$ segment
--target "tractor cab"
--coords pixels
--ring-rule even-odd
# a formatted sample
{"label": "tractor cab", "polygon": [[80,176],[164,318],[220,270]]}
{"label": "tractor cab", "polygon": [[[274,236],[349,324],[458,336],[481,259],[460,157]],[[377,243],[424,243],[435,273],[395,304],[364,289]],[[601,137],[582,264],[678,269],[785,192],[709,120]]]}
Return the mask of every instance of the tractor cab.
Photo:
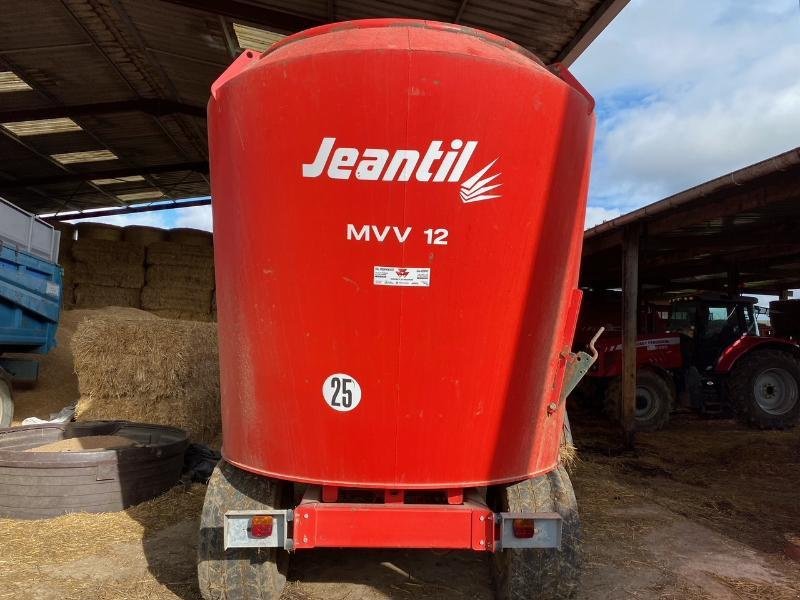
{"label": "tractor cab", "polygon": [[759,331],[754,312],[754,305],[758,299],[750,297],[729,298],[722,295],[703,295],[675,299],[671,302],[667,330],[672,332],[681,334],[684,339],[684,356],[687,364],[695,367],[702,372],[713,368],[725,350],[744,335],[759,336]]}

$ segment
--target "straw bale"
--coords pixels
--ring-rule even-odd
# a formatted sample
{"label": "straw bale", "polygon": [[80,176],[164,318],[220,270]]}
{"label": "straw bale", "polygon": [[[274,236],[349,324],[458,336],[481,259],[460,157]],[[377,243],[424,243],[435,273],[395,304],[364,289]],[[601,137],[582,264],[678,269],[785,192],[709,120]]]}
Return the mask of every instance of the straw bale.
{"label": "straw bale", "polygon": [[13,425],[19,425],[23,419],[33,416],[45,419],[69,405],[74,405],[79,397],[78,382],[74,370],[74,363],[70,342],[79,324],[85,320],[106,316],[123,317],[129,319],[157,320],[158,317],[149,312],[127,307],[108,307],[100,309],[63,310],[56,334],[57,346],[47,354],[37,356],[33,355],[25,355],[39,362],[39,377],[35,386],[14,389],[16,404]]}
{"label": "straw bale", "polygon": [[196,313],[211,314],[211,300],[212,290],[209,288],[167,287],[146,285],[141,291],[141,304],[143,309],[153,311],[166,310],[187,311]]}
{"label": "straw bale", "polygon": [[111,286],[105,286],[82,283],[75,286],[74,294],[76,307],[81,308],[101,308],[111,306],[139,308],[141,304],[140,297],[140,290],[137,288],[126,288]]}
{"label": "straw bale", "polygon": [[138,244],[128,242],[91,239],[76,240],[71,249],[72,258],[77,261],[105,265],[112,263],[119,263],[143,266],[145,258],[145,249]]}
{"label": "straw bale", "polygon": [[146,281],[148,285],[160,287],[184,287],[199,288],[210,290],[214,288],[214,277],[213,262],[210,266],[204,267],[198,267],[182,266],[158,264],[149,266],[146,273]]}
{"label": "straw bale", "polygon": [[113,241],[122,241],[122,228],[117,226],[103,223],[78,223],[76,227],[78,239],[89,239]]}
{"label": "straw bale", "polygon": [[209,268],[213,267],[213,247],[205,246],[189,246],[167,241],[168,242],[157,242],[148,246],[147,251],[147,259],[146,261],[148,265],[163,265],[184,266],[200,268]]}
{"label": "straw bale", "polygon": [[148,246],[153,243],[166,240],[166,230],[159,228],[147,226],[130,225],[123,228],[123,240],[127,242],[134,243],[141,246]]}
{"label": "straw bale", "polygon": [[213,235],[207,231],[189,228],[177,228],[169,230],[167,237],[168,241],[184,245],[199,246],[205,246],[209,247],[213,246]]}
{"label": "straw bale", "polygon": [[151,320],[135,320],[109,317],[85,321],[80,324],[71,342],[81,397],[78,402],[76,416],[78,420],[119,419],[176,426],[188,431],[195,441],[210,442],[220,431],[219,381],[216,325],[209,323],[161,319]]}
{"label": "straw bale", "polygon": [[74,273],[73,277],[76,284],[88,284],[140,289],[144,285],[145,277],[145,270],[143,265],[130,264],[114,262],[96,263],[76,262],[74,266]]}
{"label": "straw bale", "polygon": [[59,259],[59,263],[63,270],[62,287],[62,301],[64,308],[71,308],[74,304],[74,293],[75,281],[74,277],[75,267],[75,262],[67,253],[64,257]]}
{"label": "straw bale", "polygon": [[75,226],[71,224],[60,222],[53,223],[53,227],[60,232],[59,245],[59,258],[69,255],[75,236]]}

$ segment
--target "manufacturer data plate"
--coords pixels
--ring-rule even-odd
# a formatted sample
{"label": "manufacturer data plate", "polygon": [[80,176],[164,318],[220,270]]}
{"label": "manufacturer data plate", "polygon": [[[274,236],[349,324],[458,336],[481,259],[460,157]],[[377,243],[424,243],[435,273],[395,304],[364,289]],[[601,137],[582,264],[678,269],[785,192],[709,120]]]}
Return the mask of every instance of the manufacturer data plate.
{"label": "manufacturer data plate", "polygon": [[375,266],[374,271],[373,283],[377,286],[429,287],[430,283],[430,268],[393,267]]}

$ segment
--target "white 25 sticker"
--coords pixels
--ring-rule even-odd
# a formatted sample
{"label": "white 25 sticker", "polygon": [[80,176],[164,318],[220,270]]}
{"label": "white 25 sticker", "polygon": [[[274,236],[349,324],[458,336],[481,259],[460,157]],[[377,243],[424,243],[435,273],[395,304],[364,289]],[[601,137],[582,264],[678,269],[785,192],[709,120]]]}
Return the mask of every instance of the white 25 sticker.
{"label": "white 25 sticker", "polygon": [[327,404],[333,409],[340,412],[348,412],[356,408],[360,402],[361,398],[361,388],[356,379],[349,375],[342,373],[334,373],[327,378],[324,383],[322,389],[323,396]]}

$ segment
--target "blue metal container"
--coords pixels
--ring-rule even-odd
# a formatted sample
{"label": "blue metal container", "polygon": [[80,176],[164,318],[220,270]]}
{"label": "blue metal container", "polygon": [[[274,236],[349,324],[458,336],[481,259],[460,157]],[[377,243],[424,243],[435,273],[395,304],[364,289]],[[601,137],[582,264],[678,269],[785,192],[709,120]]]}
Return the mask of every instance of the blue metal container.
{"label": "blue metal container", "polygon": [[46,353],[54,347],[62,297],[62,281],[63,273],[60,266],[9,246],[0,241],[0,353],[9,352],[21,352]]}
{"label": "blue metal container", "polygon": [[3,353],[46,353],[56,346],[56,335],[62,301],[62,287],[63,271],[56,261],[59,243],[59,232],[42,220],[0,198],[0,375],[9,376],[13,380],[35,381],[38,370],[38,362],[3,357]]}

